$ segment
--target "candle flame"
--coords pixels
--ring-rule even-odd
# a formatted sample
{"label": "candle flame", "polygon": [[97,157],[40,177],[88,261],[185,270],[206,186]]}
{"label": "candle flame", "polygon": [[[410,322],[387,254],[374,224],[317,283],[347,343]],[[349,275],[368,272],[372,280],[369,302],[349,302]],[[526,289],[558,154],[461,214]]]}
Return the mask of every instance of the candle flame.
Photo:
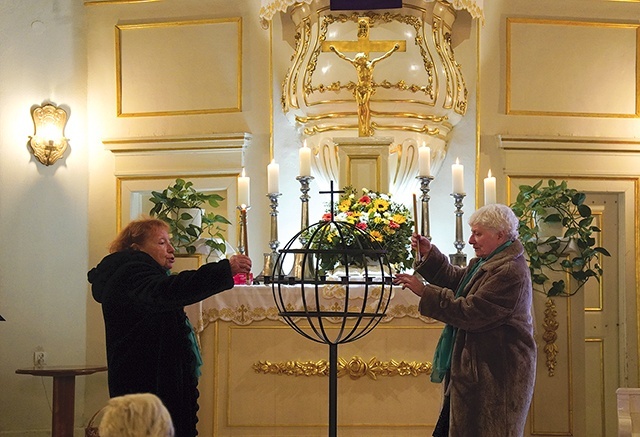
{"label": "candle flame", "polygon": [[243,167],[241,176],[244,177],[245,177],[245,170]]}
{"label": "candle flame", "polygon": [[303,147],[306,148],[307,148],[307,142],[306,138],[303,142]]}
{"label": "candle flame", "polygon": [[492,169],[489,169],[488,174],[488,178],[491,178],[492,177],[491,170]]}
{"label": "candle flame", "polygon": [[459,165],[459,159],[457,156],[456,161],[456,165]]}

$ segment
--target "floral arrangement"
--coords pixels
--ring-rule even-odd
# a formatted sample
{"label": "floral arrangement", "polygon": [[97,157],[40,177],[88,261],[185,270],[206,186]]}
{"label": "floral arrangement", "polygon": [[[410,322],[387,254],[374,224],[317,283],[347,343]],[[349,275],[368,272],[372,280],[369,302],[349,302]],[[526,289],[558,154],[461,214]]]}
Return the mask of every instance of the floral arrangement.
{"label": "floral arrangement", "polygon": [[[335,249],[363,247],[361,241],[357,241],[365,236],[376,246],[387,251],[386,257],[389,263],[397,272],[412,268],[413,260],[409,241],[413,231],[413,221],[407,207],[401,203],[393,202],[390,195],[363,189],[361,195],[357,195],[356,190],[352,187],[345,187],[333,213],[333,221],[349,223],[362,232],[355,232],[351,235],[343,236],[341,241],[337,231],[326,233],[320,236],[321,240],[313,242],[312,249]],[[324,255],[321,260],[321,267],[326,270],[330,270],[336,267],[340,260],[338,255],[329,256]],[[326,213],[322,216],[322,221],[331,221],[332,213],[329,206]],[[357,266],[362,267],[358,257],[351,257],[350,263]]]}

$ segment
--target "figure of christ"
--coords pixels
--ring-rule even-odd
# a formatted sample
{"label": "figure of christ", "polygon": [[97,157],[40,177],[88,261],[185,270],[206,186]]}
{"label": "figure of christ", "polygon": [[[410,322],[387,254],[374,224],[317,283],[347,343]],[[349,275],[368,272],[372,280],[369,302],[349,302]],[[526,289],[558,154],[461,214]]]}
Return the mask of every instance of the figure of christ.
{"label": "figure of christ", "polygon": [[357,105],[359,136],[362,137],[372,136],[372,131],[370,119],[370,98],[376,92],[373,83],[373,71],[376,64],[380,61],[387,58],[401,47],[396,43],[391,49],[379,57],[369,60],[367,54],[361,52],[356,54],[354,58],[349,58],[332,45],[330,47],[331,51],[341,58],[351,63],[356,69],[358,77],[358,81],[354,89],[354,95]]}

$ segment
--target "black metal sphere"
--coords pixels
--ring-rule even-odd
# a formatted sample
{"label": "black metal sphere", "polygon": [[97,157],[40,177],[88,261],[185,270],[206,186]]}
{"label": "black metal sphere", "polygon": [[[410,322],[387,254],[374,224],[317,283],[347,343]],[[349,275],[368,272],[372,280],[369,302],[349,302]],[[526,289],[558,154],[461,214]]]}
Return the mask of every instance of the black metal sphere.
{"label": "black metal sphere", "polygon": [[[308,339],[327,344],[337,344],[350,342],[359,339],[371,331],[385,315],[392,295],[391,267],[386,256],[387,251],[366,232],[349,223],[332,220],[314,224],[296,234],[279,252],[274,271],[278,273],[291,257],[294,267],[290,276],[283,275],[271,278],[273,295],[280,316],[295,330]],[[338,264],[344,268],[344,275],[337,277],[328,275],[328,269]],[[357,271],[361,271],[360,275],[353,275]]]}

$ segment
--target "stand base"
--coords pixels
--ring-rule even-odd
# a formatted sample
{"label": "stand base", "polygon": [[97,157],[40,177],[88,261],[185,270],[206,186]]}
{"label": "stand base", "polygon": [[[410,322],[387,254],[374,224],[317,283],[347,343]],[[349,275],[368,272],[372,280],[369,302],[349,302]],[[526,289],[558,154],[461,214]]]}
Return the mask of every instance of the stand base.
{"label": "stand base", "polygon": [[462,267],[465,267],[467,264],[467,259],[466,254],[462,253],[458,253],[454,254],[450,254],[449,256],[451,264]]}

